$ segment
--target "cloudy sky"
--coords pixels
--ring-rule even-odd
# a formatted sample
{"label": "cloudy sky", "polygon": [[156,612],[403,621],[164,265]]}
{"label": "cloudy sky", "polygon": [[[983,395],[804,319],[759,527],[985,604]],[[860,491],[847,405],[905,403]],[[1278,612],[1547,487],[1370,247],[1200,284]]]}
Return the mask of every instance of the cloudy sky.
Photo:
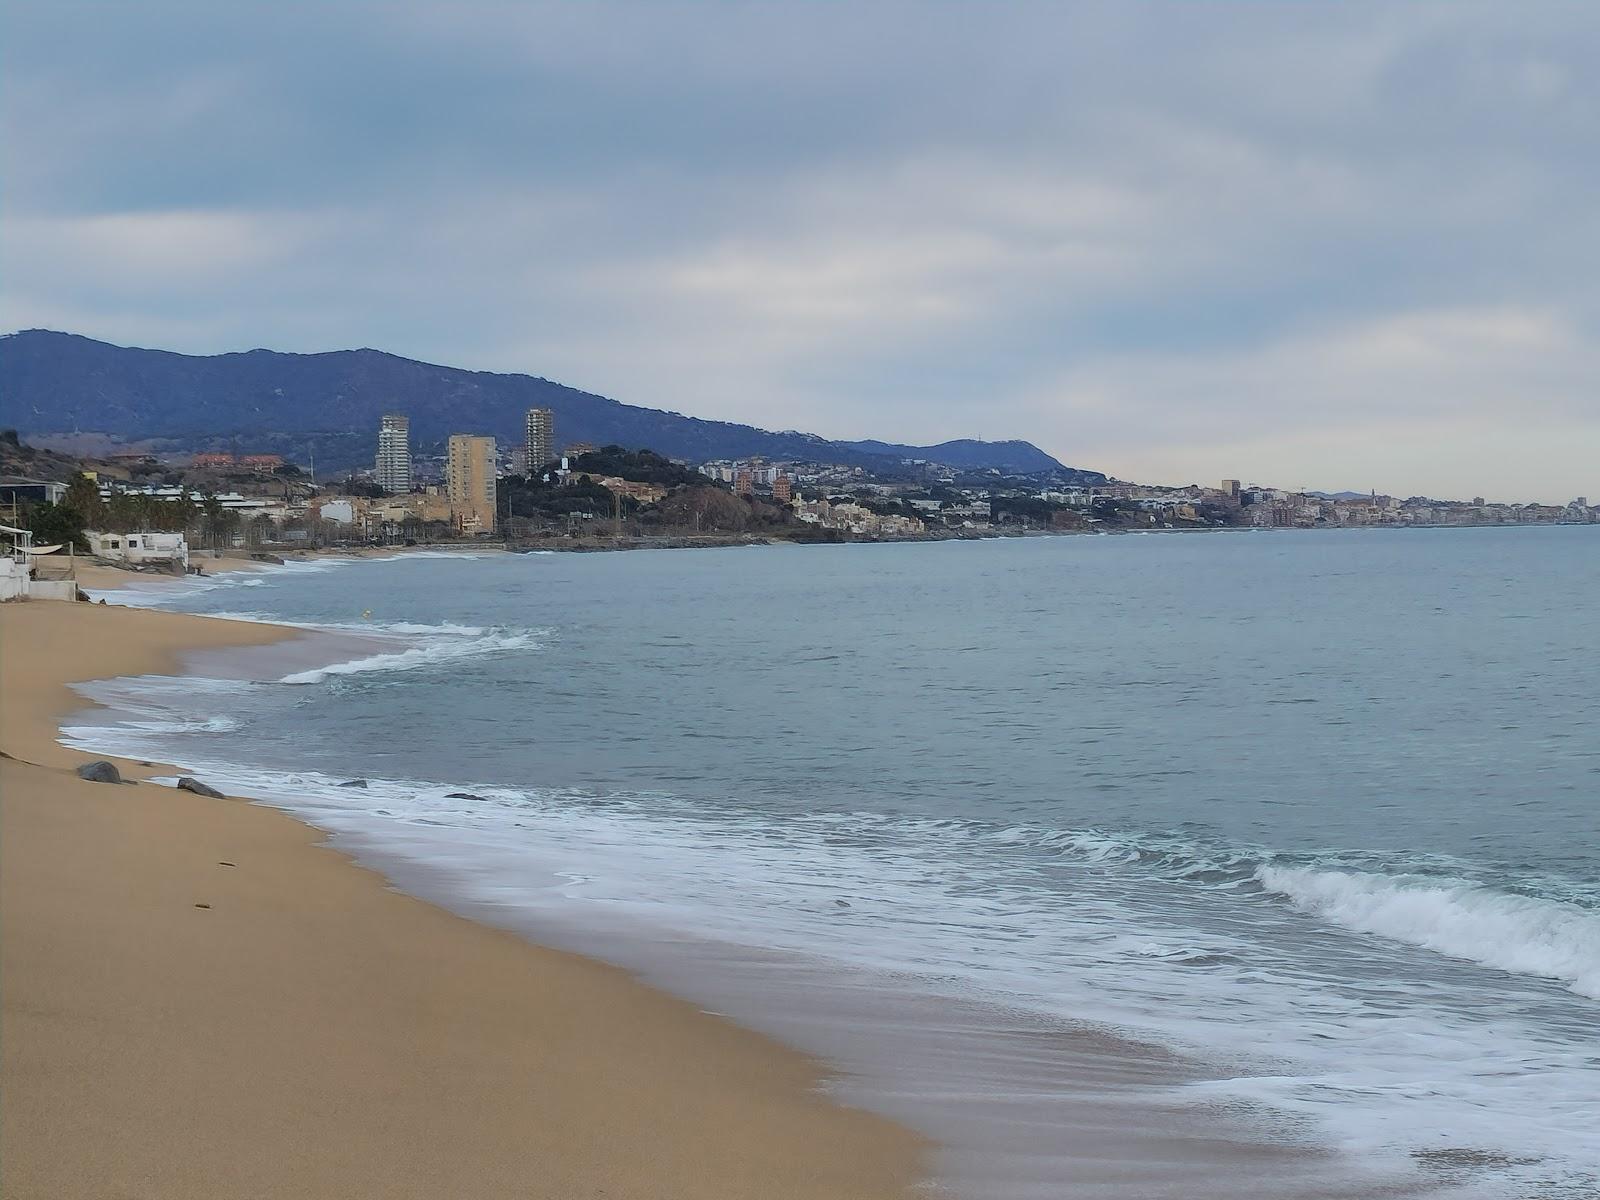
{"label": "cloudy sky", "polygon": [[1231,476],[1288,486],[1562,501],[1600,486],[1600,3],[802,3],[242,2],[9,0],[0,29],[4,138],[0,326],[61,328],[119,342],[205,353],[261,346],[306,351],[367,345],[457,366],[530,372],[645,405],[835,436],[928,442],[951,437],[1027,437],[1070,463],[1173,484]]}

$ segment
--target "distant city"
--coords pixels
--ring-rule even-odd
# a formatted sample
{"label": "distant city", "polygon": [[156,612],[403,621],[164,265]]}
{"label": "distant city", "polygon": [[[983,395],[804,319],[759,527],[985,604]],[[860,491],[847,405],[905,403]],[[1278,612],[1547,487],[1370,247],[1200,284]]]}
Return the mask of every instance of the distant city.
{"label": "distant city", "polygon": [[[301,466],[269,453],[197,453],[182,461],[123,454],[97,465],[83,464],[102,502],[96,520],[123,532],[180,529],[207,546],[256,548],[486,539],[592,548],[618,544],[685,544],[754,539],[809,541],[935,539],[1034,533],[1079,533],[1169,530],[1600,524],[1600,511],[1581,496],[1564,505],[1305,492],[1224,479],[1214,484],[1158,485],[1112,480],[1085,485],[1082,472],[1009,474],[993,467],[974,471],[920,458],[901,460],[887,473],[857,464],[750,457],[689,463],[634,449],[574,442],[558,448],[556,417],[551,408],[528,409],[522,445],[501,447],[492,436],[461,431],[446,438],[444,455],[414,455],[406,413],[386,413],[377,427],[372,469],[318,481],[309,462]],[[0,480],[0,503],[62,502],[68,483],[13,475]]]}

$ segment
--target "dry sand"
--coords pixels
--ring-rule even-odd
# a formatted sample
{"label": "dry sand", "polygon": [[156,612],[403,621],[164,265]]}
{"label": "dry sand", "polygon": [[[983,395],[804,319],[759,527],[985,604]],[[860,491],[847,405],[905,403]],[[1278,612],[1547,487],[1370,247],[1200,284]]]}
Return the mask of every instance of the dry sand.
{"label": "dry sand", "polygon": [[10,1200],[88,1197],[355,1197],[868,1198],[900,1196],[915,1183],[925,1146],[897,1125],[829,1103],[818,1091],[818,1064],[588,959],[533,946],[392,891],[381,878],[322,846],[316,833],[275,810],[190,795],[150,783],[124,787],[80,782],[69,769],[88,757],[54,744],[55,722],[78,704],[67,681],[171,669],[186,647],[252,644],[286,635],[269,627],[98,605],[31,602],[0,609],[0,861],[0,1071],[0,1191]]}

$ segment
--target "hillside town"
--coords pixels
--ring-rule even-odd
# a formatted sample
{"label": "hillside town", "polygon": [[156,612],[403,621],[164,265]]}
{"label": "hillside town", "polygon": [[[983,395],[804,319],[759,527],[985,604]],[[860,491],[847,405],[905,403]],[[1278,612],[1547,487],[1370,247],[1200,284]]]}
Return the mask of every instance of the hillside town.
{"label": "hillside town", "polygon": [[26,446],[12,433],[4,433],[0,500],[14,529],[27,527],[37,545],[73,545],[96,556],[145,569],[189,570],[191,549],[279,552],[334,546],[494,542],[512,548],[583,549],[784,540],[801,542],[924,540],[1054,533],[1108,533],[1163,530],[1366,528],[1600,523],[1600,509],[1581,496],[1564,505],[1294,491],[1224,479],[1214,485],[1152,486],[1071,472],[1019,475],[906,459],[885,472],[854,464],[752,457],[689,464],[639,449],[573,443],[558,447],[554,413],[538,407],[527,412],[523,439],[509,448],[487,434],[454,433],[437,456],[413,455],[407,415],[387,413],[377,429],[372,469],[319,481],[312,463],[291,463],[278,453],[209,451],[178,459],[128,453],[86,462]]}

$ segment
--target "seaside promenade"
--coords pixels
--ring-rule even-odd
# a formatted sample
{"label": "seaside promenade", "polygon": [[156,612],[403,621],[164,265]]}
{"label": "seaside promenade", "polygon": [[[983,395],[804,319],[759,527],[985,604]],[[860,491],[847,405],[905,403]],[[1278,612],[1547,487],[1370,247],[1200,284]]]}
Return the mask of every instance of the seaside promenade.
{"label": "seaside promenade", "polygon": [[[586,958],[538,947],[405,896],[323,844],[320,834],[273,809],[189,794],[151,781],[127,787],[81,781],[72,770],[90,757],[57,744],[57,721],[82,704],[68,684],[116,675],[175,672],[184,651],[273,643],[292,634],[271,626],[97,605],[29,602],[0,608],[0,983],[0,1060],[6,1104],[0,1112],[0,1189],[9,1200],[105,1197],[644,1197],[872,1200],[905,1195],[920,1176],[926,1147],[903,1128],[826,1100],[817,1063]],[[121,761],[124,777],[144,781],[171,768]]]}

